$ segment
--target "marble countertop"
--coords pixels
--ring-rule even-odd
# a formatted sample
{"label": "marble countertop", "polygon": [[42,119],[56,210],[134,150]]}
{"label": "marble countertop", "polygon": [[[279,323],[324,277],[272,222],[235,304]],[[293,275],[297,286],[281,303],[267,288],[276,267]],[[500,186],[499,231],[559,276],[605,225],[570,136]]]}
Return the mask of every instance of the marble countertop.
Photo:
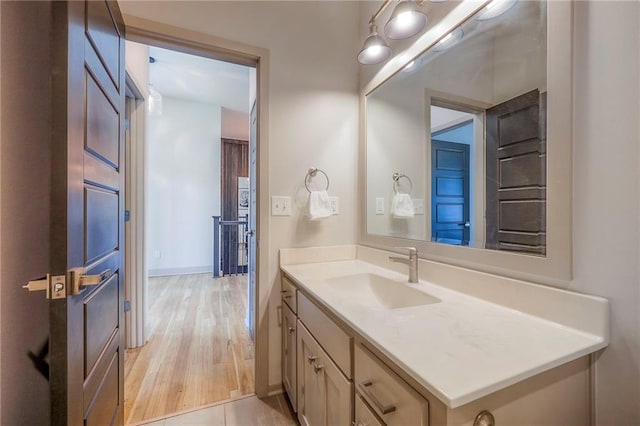
{"label": "marble countertop", "polygon": [[[407,283],[407,276],[360,260],[337,261],[288,265],[282,265],[281,269],[299,286],[347,324],[450,408],[458,407],[557,366],[604,348],[608,344],[605,337],[592,334],[424,281],[414,284]],[[394,281],[393,286],[408,286],[431,296],[434,303],[407,307],[391,308],[368,302],[373,299],[359,287],[351,289],[344,277],[364,274],[372,275]]]}

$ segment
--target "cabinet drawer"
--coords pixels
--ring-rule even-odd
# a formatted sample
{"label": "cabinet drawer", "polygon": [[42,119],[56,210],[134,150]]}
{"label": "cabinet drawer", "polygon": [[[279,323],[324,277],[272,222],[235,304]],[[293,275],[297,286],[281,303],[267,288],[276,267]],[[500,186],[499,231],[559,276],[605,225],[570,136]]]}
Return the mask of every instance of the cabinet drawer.
{"label": "cabinet drawer", "polygon": [[385,426],[377,417],[360,396],[357,393],[355,396],[355,417],[354,426]]}
{"label": "cabinet drawer", "polygon": [[282,299],[291,309],[295,313],[297,313],[297,290],[293,283],[283,274],[282,277],[282,289],[281,291]]}
{"label": "cabinet drawer", "polygon": [[355,346],[355,380],[356,390],[373,409],[386,425],[415,425],[428,426],[428,401],[421,396],[372,354],[360,345]]}
{"label": "cabinet drawer", "polygon": [[337,365],[347,378],[352,379],[351,362],[351,342],[352,338],[336,324],[303,294],[299,292],[298,297],[298,317],[304,324],[314,337]]}

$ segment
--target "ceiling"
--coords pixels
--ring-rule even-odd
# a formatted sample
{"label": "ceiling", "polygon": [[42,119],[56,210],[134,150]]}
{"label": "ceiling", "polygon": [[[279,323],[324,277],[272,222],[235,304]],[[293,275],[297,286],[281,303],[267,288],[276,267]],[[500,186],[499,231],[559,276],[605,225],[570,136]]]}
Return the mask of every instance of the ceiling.
{"label": "ceiling", "polygon": [[155,47],[149,47],[149,53],[157,62],[149,64],[149,75],[151,86],[164,97],[170,97],[218,105],[227,108],[246,113],[250,113],[250,67],[230,63],[182,53]]}

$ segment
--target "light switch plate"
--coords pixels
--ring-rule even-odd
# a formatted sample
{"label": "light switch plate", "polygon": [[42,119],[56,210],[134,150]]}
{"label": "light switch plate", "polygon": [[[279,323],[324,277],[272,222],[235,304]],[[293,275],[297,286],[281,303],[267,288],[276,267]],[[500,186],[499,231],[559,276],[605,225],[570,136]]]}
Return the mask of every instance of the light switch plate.
{"label": "light switch plate", "polygon": [[422,199],[413,199],[414,211],[415,214],[418,215],[424,215],[424,200]]}
{"label": "light switch plate", "polygon": [[291,198],[288,196],[271,196],[271,212],[272,216],[291,216]]}
{"label": "light switch plate", "polygon": [[376,201],[375,206],[375,211],[376,215],[384,215],[384,198],[382,197],[378,197],[374,200]]}
{"label": "light switch plate", "polygon": [[329,198],[331,209],[332,214],[335,215],[339,214],[339,197],[337,196],[330,196]]}

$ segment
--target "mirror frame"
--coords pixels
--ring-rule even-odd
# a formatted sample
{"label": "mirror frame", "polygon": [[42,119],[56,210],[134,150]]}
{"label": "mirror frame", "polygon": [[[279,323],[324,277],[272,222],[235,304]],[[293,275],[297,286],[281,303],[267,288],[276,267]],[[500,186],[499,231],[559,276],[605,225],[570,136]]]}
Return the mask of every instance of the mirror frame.
{"label": "mirror frame", "polygon": [[359,202],[359,216],[360,220],[359,245],[389,250],[400,246],[416,246],[421,258],[515,278],[539,282],[565,288],[572,277],[572,156],[573,134],[573,75],[572,71],[573,45],[573,1],[558,1],[548,0],[547,13],[547,205],[546,213],[547,229],[547,252],[546,257],[478,248],[464,247],[426,241],[371,234],[367,233],[367,207],[366,96],[402,69],[406,63],[420,55],[451,31],[471,18],[491,1],[466,1],[462,2],[432,28],[423,34],[409,47],[392,58],[367,82],[362,82],[360,95],[359,186],[361,196]]}

